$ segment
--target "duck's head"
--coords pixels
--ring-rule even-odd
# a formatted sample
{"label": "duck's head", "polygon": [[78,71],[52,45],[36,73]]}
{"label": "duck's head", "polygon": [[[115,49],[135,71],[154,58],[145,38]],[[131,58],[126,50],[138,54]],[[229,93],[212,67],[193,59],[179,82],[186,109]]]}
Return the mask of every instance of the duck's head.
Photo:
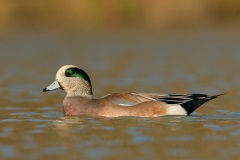
{"label": "duck's head", "polygon": [[67,65],[63,66],[58,70],[56,75],[56,79],[50,86],[46,87],[43,91],[44,92],[55,90],[60,88],[66,91],[67,92],[67,96],[92,96],[92,88],[90,79],[86,72],[76,66],[72,65]]}

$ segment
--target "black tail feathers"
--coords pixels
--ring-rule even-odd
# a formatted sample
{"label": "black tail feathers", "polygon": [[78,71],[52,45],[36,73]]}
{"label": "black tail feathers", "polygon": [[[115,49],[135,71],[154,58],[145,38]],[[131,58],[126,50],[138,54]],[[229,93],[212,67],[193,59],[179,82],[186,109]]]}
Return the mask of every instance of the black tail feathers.
{"label": "black tail feathers", "polygon": [[203,104],[222,95],[223,95],[225,94],[213,95],[215,96],[210,96],[203,94],[189,94],[188,97],[189,98],[192,100],[186,101],[186,102],[181,104],[182,107],[187,111],[187,115],[190,115],[192,112]]}

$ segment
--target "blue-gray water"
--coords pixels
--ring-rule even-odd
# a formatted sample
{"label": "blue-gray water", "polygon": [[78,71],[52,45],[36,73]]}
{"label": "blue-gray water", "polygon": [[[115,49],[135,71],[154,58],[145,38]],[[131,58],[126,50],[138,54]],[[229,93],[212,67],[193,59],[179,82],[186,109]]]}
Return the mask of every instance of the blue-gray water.
{"label": "blue-gray water", "polygon": [[[191,159],[239,159],[240,145],[240,102],[239,98],[240,84],[240,31],[226,31],[203,30],[198,31],[161,33],[127,32],[86,32],[58,34],[28,32],[3,35],[0,38],[0,97],[0,159],[111,159]],[[76,117],[65,117],[62,112],[62,101],[65,95],[64,91],[59,90],[43,94],[42,89],[49,85],[55,78],[55,74],[59,67],[66,64],[74,64],[85,70],[90,75],[93,86],[93,91],[96,97],[115,92],[148,92],[171,93],[202,93],[211,94],[228,93],[205,104],[194,112],[191,116],[168,116],[156,118],[141,118],[131,117],[107,118],[86,116]]]}

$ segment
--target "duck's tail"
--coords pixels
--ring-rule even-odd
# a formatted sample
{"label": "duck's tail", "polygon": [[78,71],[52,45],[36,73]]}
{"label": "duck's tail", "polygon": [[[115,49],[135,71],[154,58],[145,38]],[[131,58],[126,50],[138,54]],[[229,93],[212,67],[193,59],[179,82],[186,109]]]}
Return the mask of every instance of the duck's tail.
{"label": "duck's tail", "polygon": [[179,104],[187,111],[187,115],[190,115],[192,112],[203,104],[222,95],[223,95],[225,94],[220,94],[212,96],[210,96],[203,94],[189,94],[188,97],[189,98],[192,100],[186,101],[185,103]]}

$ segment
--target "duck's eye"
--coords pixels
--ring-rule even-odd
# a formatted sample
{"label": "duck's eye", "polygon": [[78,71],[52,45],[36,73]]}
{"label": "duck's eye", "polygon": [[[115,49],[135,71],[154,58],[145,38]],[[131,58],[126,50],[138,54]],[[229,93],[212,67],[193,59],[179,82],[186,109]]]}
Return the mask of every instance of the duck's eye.
{"label": "duck's eye", "polygon": [[70,73],[66,72],[65,75],[66,77],[70,77]]}

